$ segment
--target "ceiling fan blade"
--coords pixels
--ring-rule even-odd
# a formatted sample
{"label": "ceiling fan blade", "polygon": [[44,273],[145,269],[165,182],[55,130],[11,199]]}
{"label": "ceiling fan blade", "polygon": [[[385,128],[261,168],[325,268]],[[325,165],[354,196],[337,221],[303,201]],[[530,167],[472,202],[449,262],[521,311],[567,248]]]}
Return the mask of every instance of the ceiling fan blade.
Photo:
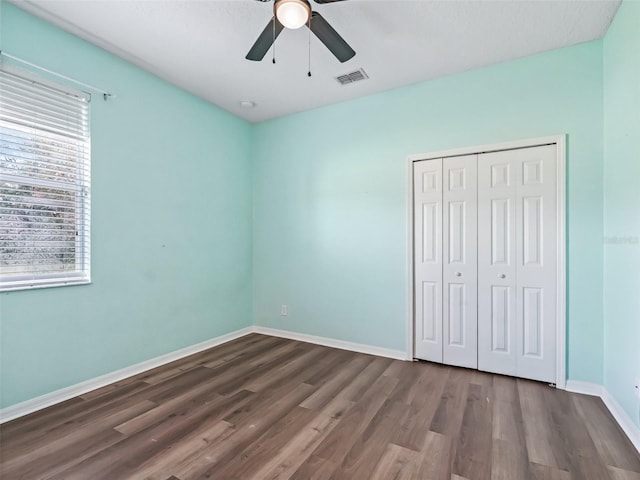
{"label": "ceiling fan blade", "polygon": [[336,2],[347,1],[345,0],[313,0],[317,3],[320,4],[332,3]]}
{"label": "ceiling fan blade", "polygon": [[274,41],[282,31],[284,27],[274,16],[262,32],[246,56],[246,60],[261,61],[272,45]]}
{"label": "ceiling fan blade", "polygon": [[318,38],[331,52],[338,60],[342,63],[352,58],[356,53],[348,44],[318,12],[312,12],[312,15],[309,28]]}

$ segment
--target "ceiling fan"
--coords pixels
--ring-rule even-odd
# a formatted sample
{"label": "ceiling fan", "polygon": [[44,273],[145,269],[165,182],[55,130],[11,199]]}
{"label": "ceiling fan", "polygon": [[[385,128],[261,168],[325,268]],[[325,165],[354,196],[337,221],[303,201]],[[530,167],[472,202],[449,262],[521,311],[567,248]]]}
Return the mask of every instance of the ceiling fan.
{"label": "ceiling fan", "polygon": [[[246,56],[246,60],[261,61],[276,39],[284,28],[296,29],[306,25],[340,62],[345,62],[354,56],[355,52],[349,45],[319,13],[312,10],[308,0],[274,0],[274,16],[262,32]],[[344,0],[313,0],[319,4],[331,3]]]}

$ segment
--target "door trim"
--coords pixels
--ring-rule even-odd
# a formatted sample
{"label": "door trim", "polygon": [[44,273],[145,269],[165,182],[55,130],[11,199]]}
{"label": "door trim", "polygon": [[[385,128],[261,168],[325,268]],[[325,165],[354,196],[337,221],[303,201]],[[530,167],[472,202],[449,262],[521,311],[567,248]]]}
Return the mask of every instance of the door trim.
{"label": "door trim", "polygon": [[406,343],[407,359],[411,361],[414,357],[414,334],[415,330],[414,291],[414,232],[413,223],[414,219],[413,202],[414,191],[413,186],[413,166],[414,162],[447,157],[484,153],[555,144],[557,157],[556,166],[557,190],[556,214],[557,222],[557,234],[556,251],[557,255],[556,278],[557,293],[556,310],[556,388],[566,389],[566,352],[567,348],[566,321],[566,199],[566,134],[561,135],[542,137],[460,148],[413,155],[408,156],[407,169],[407,276],[408,281]]}

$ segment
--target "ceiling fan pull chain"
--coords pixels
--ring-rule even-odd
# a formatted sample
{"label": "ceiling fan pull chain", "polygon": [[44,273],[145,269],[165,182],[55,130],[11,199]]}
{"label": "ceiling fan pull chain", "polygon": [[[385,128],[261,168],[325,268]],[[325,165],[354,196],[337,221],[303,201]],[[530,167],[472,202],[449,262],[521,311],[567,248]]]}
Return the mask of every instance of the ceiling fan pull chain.
{"label": "ceiling fan pull chain", "polygon": [[276,64],[275,54],[275,50],[276,46],[275,47],[276,31],[276,24],[277,20],[275,16],[274,15],[273,24],[273,40],[272,45],[273,43],[272,52],[273,56],[272,61],[273,64]]}
{"label": "ceiling fan pull chain", "polygon": [[308,22],[308,73],[308,77],[312,77],[311,70],[311,25],[310,27],[311,21],[311,15],[309,15]]}

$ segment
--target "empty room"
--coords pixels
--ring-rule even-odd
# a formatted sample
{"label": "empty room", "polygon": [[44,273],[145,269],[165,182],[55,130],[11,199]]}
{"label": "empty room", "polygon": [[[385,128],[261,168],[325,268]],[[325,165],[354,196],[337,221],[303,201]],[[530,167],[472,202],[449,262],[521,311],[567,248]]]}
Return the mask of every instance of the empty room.
{"label": "empty room", "polygon": [[0,479],[5,480],[640,480],[640,0],[0,0]]}

